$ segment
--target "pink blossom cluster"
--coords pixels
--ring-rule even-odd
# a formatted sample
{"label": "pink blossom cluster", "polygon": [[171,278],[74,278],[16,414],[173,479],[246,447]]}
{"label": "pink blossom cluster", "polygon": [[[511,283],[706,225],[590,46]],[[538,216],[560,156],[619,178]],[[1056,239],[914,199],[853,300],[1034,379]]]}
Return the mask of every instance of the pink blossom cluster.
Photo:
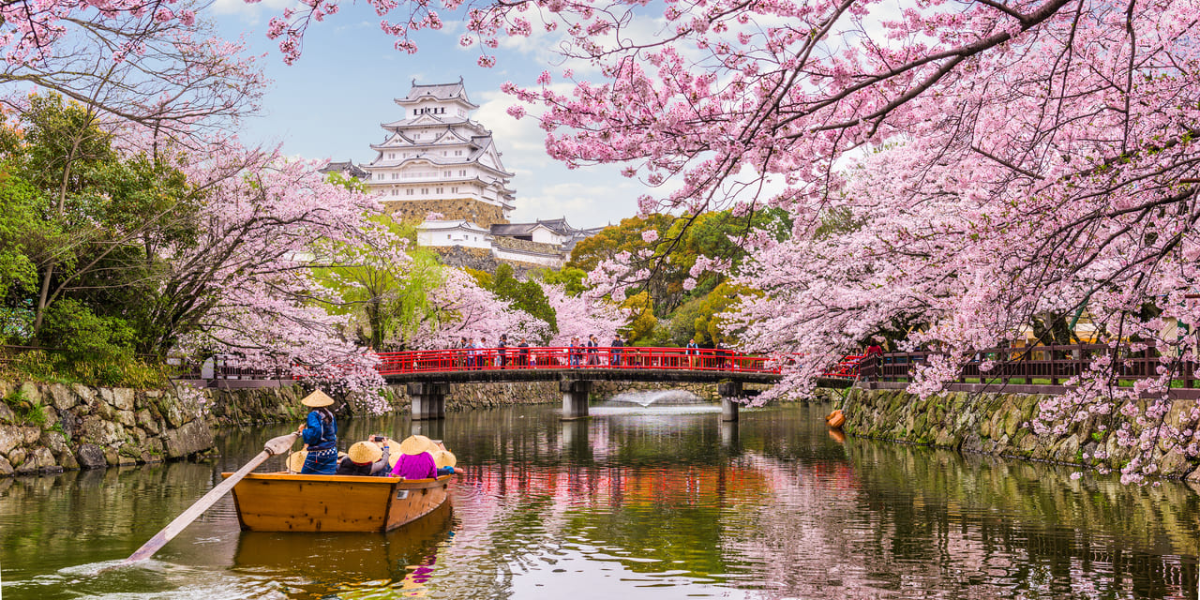
{"label": "pink blossom cluster", "polygon": [[551,307],[555,309],[558,333],[549,341],[549,345],[557,347],[566,347],[575,336],[585,341],[590,335],[596,335],[601,346],[609,346],[619,327],[625,323],[627,316],[623,311],[610,302],[584,294],[573,296],[567,294],[563,285],[553,284],[541,284]]}

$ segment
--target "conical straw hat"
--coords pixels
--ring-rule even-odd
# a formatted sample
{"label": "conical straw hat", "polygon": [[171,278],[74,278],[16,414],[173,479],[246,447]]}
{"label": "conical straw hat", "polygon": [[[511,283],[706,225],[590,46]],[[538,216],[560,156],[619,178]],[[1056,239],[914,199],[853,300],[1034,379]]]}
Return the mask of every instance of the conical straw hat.
{"label": "conical straw hat", "polygon": [[293,453],[289,456],[286,462],[288,471],[292,473],[300,473],[307,456],[307,451],[302,450]]}
{"label": "conical straw hat", "polygon": [[417,455],[426,452],[432,454],[440,449],[430,439],[422,435],[413,435],[403,441],[399,446],[399,452],[406,455]]}
{"label": "conical straw hat", "polygon": [[399,459],[401,455],[398,451],[397,453],[389,453],[389,468],[394,468]]}
{"label": "conical straw hat", "polygon": [[330,406],[334,403],[334,400],[320,390],[316,390],[300,401],[303,405],[315,408]]}
{"label": "conical straw hat", "polygon": [[359,464],[369,464],[379,460],[382,456],[382,451],[377,444],[369,441],[362,441],[354,444],[349,448],[348,455],[352,462]]}
{"label": "conical straw hat", "polygon": [[457,462],[455,455],[447,450],[439,450],[433,453],[433,456],[436,466],[440,469],[444,467],[452,467],[456,466]]}

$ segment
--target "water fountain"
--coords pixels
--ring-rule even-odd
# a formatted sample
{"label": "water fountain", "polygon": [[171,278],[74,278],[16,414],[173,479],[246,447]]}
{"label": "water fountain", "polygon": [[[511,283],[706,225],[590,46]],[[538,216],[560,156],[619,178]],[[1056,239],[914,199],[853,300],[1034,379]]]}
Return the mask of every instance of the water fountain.
{"label": "water fountain", "polygon": [[698,395],[685,390],[661,390],[657,391],[643,391],[625,392],[617,395],[604,402],[603,406],[633,406],[650,407],[704,405],[709,403]]}

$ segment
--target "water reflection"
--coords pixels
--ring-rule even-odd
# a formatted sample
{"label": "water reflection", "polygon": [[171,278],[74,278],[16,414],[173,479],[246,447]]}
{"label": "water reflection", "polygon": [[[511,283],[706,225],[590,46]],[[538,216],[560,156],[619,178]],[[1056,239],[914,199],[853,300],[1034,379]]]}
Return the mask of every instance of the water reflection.
{"label": "water reflection", "polygon": [[[388,535],[240,533],[231,502],[224,502],[169,545],[153,568],[92,577],[79,574],[78,565],[122,558],[212,485],[217,471],[231,469],[257,452],[264,440],[290,426],[229,433],[221,439],[222,457],[213,464],[176,464],[0,482],[0,547],[5,597],[46,599],[148,593],[157,597],[383,598],[421,595],[433,598],[671,598],[709,595],[740,598],[1197,598],[1198,496],[1180,484],[1130,489],[1109,478],[1070,480],[1064,468],[837,437],[824,426],[825,407],[790,406],[743,412],[741,423],[721,423],[714,407],[604,408],[587,421],[562,422],[552,407],[529,407],[455,414],[441,424],[419,423],[422,433],[445,440],[467,471],[453,486],[453,509]],[[348,422],[343,429],[348,440],[379,432],[402,438],[415,428],[403,419]]]}

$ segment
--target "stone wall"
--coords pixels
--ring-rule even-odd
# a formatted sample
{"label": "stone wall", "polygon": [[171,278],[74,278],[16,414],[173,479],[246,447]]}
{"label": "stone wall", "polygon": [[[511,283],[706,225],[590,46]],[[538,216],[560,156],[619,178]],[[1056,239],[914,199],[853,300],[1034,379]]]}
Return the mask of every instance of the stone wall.
{"label": "stone wall", "polygon": [[[0,382],[0,449],[0,477],[60,472],[66,470],[124,466],[181,459],[212,450],[214,429],[227,426],[248,426],[282,422],[299,423],[308,411],[299,402],[307,392],[300,385],[239,389],[196,389],[182,385],[174,390],[136,390],[124,388],[96,388],[78,385]],[[558,381],[454,384],[445,407],[452,412],[517,405],[562,403]],[[596,382],[591,398],[594,402],[628,391],[684,389],[710,401],[719,401],[715,384],[697,384]],[[388,387],[384,392],[392,413],[406,413],[411,405],[404,385]],[[339,396],[338,415],[355,416],[357,404]],[[28,419],[29,405],[39,406],[44,419]]]}
{"label": "stone wall", "polygon": [[508,264],[513,267],[514,276],[523,279],[528,271],[543,268],[545,266],[521,261],[498,261],[489,250],[460,247],[436,247],[430,248],[439,254],[440,262],[444,265],[459,268],[466,267],[490,273],[494,273],[501,262]]}
{"label": "stone wall", "polygon": [[[844,406],[846,433],[857,436],[948,448],[964,451],[1118,470],[1135,456],[1136,450],[1119,446],[1115,433],[1127,420],[1118,413],[1091,417],[1071,424],[1063,434],[1036,435],[1029,424],[1038,413],[1038,406],[1047,396],[1026,394],[948,392],[922,399],[903,390],[869,390],[855,389],[850,391]],[[1149,458],[1163,477],[1200,481],[1200,459],[1190,459],[1180,453],[1156,447]],[[1169,413],[1167,423],[1182,429],[1197,429],[1193,442],[1200,445],[1200,429],[1183,422],[1196,404],[1196,400],[1179,400]],[[1097,449],[1107,456],[1102,461],[1094,458]],[[1135,434],[1140,433],[1140,426],[1131,423]]]}
{"label": "stone wall", "polygon": [[142,391],[124,388],[95,388],[79,385],[0,382],[0,435],[0,476],[58,472],[68,469],[129,465],[183,458],[212,448],[211,432],[203,417],[201,404],[194,399],[182,399],[175,392],[158,390]]}
{"label": "stone wall", "polygon": [[470,198],[459,198],[446,200],[382,200],[385,211],[397,220],[417,224],[424,221],[428,213],[432,212],[442,214],[445,220],[464,220],[472,222],[487,230],[492,224],[507,224],[508,220],[504,219],[501,207],[489,204]]}
{"label": "stone wall", "polygon": [[501,236],[497,236],[493,238],[493,245],[500,248],[505,248],[546,254],[559,255],[563,254],[558,246],[551,244],[537,242]]}

